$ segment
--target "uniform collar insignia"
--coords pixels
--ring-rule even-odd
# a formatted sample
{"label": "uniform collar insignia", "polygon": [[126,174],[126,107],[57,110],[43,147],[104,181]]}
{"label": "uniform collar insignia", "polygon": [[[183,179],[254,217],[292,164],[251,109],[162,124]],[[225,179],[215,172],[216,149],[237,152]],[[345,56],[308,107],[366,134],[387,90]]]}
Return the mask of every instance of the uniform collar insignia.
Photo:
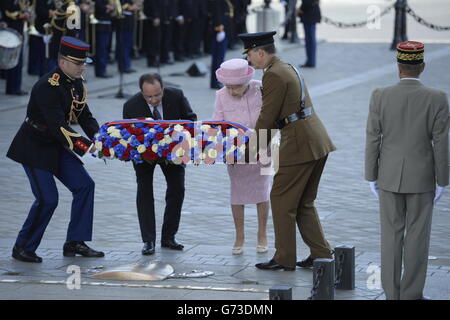
{"label": "uniform collar insignia", "polygon": [[48,81],[52,86],[59,86],[59,82],[60,76],[58,73],[53,73],[52,77],[49,78]]}

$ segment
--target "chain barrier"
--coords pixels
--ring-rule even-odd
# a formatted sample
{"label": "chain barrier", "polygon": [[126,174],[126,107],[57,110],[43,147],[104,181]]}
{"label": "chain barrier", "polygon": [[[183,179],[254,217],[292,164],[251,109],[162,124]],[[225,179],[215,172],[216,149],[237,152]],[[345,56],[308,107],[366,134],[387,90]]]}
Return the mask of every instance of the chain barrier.
{"label": "chain barrier", "polygon": [[336,272],[336,279],[334,285],[336,287],[340,284],[342,276],[345,256],[344,252],[341,252],[341,253],[338,258]]}
{"label": "chain barrier", "polygon": [[423,25],[434,30],[439,31],[448,31],[450,30],[450,26],[438,26],[433,24],[426,21],[415,13],[408,5],[406,8],[406,12],[412,16],[418,23]]}
{"label": "chain barrier", "polygon": [[383,10],[380,14],[374,17],[373,19],[359,22],[352,23],[348,23],[338,22],[331,19],[325,16],[322,16],[322,20],[326,23],[330,24],[339,28],[356,28],[363,27],[370,23],[373,23],[392,10],[395,6],[396,5],[391,5]]}
{"label": "chain barrier", "polygon": [[317,271],[316,278],[314,281],[313,288],[311,289],[311,293],[310,297],[307,298],[307,300],[313,300],[313,298],[317,295],[320,284],[321,279],[324,273],[324,267],[322,264],[318,269]]}

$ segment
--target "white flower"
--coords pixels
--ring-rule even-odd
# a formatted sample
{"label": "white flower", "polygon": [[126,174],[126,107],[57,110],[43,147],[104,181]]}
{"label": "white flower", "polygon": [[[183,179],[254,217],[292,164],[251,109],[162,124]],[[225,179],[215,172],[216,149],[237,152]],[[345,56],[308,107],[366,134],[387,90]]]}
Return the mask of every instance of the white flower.
{"label": "white flower", "polygon": [[217,152],[215,149],[211,149],[208,151],[208,155],[209,157],[214,159],[217,158],[218,153]]}
{"label": "white flower", "polygon": [[144,153],[146,150],[146,149],[145,145],[142,144],[137,147],[137,151],[140,153]]}
{"label": "white flower", "polygon": [[236,129],[234,128],[230,128],[232,129],[227,130],[227,135],[228,135],[233,138],[237,137],[239,133],[240,132]]}
{"label": "white flower", "polygon": [[164,137],[163,141],[167,144],[169,144],[173,141],[171,137],[167,135],[167,136]]}
{"label": "white flower", "polygon": [[158,151],[158,145],[157,144],[153,144],[151,148],[151,150],[155,153],[159,152]]}
{"label": "white flower", "polygon": [[151,132],[155,132],[157,131],[153,128],[152,128],[148,131]]}
{"label": "white flower", "polygon": [[121,140],[120,138],[119,143],[125,147],[129,146],[128,145],[128,142],[126,140],[122,139]]}
{"label": "white flower", "polygon": [[184,127],[182,125],[178,124],[174,126],[174,131],[176,131],[180,132],[184,130]]}
{"label": "white flower", "polygon": [[114,158],[115,154],[115,152],[113,148],[111,148],[109,149],[110,153],[110,158]]}
{"label": "white flower", "polygon": [[201,128],[202,131],[205,132],[206,132],[211,128],[210,125],[202,125]]}
{"label": "white flower", "polygon": [[176,156],[178,157],[182,157],[185,153],[185,152],[183,148],[180,148],[176,150]]}
{"label": "white flower", "polygon": [[108,126],[107,133],[111,134],[109,133],[113,132],[116,128],[114,126],[110,126],[109,128]]}

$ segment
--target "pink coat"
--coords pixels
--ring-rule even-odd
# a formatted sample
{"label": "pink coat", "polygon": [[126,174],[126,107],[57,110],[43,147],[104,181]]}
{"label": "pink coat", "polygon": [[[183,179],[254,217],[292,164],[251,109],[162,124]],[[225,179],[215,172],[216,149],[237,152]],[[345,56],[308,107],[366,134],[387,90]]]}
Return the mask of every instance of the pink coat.
{"label": "pink coat", "polygon": [[[255,80],[251,80],[249,89],[244,96],[239,98],[231,96],[225,87],[216,92],[215,110],[213,116],[213,120],[218,121],[229,121],[238,123],[253,129],[259,116],[262,105],[261,81]],[[272,177],[268,175],[261,175],[261,166],[258,164],[236,164],[227,166],[230,178],[231,196],[231,205],[255,204],[268,201],[270,197],[271,182]]]}
{"label": "pink coat", "polygon": [[253,129],[259,116],[262,104],[262,97],[261,90],[262,82],[258,80],[251,80],[249,89],[243,97],[237,98],[228,93],[226,86],[216,92],[215,109],[212,120],[219,121],[232,121]]}

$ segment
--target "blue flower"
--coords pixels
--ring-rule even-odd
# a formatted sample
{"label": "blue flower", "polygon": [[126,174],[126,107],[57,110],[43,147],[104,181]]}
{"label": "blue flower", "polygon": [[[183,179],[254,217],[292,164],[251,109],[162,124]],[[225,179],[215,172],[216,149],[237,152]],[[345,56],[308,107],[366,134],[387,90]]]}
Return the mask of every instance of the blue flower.
{"label": "blue flower", "polygon": [[137,122],[139,123],[134,123],[134,127],[137,128],[142,128],[146,126],[147,125],[141,122]]}
{"label": "blue flower", "polygon": [[122,137],[124,140],[128,140],[128,138],[132,135],[126,130],[128,129],[122,129],[120,132],[122,136]]}
{"label": "blue flower", "polygon": [[130,145],[134,147],[138,147],[141,144],[137,139],[135,135],[131,136],[131,138]]}

